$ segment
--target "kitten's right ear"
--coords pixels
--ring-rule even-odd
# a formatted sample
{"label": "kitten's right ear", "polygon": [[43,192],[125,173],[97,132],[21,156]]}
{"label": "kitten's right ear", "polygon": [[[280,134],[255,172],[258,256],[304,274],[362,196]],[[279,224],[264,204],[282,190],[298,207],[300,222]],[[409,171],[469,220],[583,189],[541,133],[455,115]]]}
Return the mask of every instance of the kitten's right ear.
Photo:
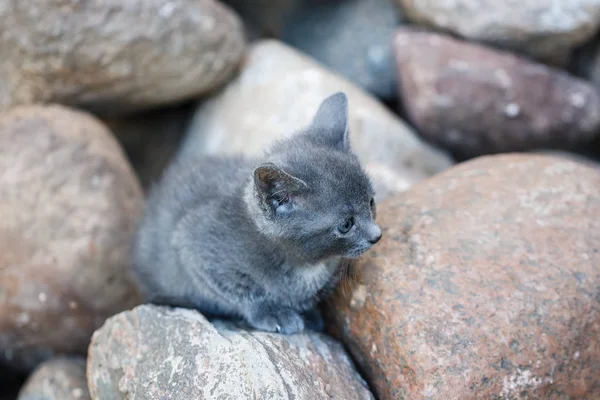
{"label": "kitten's right ear", "polygon": [[348,99],[345,93],[341,92],[337,92],[324,100],[321,104],[313,119],[310,131],[314,140],[321,144],[329,146],[339,150],[346,151],[350,151],[349,136],[348,105]]}
{"label": "kitten's right ear", "polygon": [[300,179],[289,174],[279,167],[272,163],[265,163],[254,170],[254,184],[259,201],[262,209],[266,211],[278,211],[282,212],[289,211],[293,208],[294,200],[295,195],[307,187],[306,183]]}

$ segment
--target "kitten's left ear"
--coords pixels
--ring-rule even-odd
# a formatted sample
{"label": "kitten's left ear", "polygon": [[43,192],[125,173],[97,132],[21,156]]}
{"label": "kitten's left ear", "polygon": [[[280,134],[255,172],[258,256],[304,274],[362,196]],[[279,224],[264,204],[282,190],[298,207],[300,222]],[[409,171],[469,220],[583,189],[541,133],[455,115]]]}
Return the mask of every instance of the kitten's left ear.
{"label": "kitten's left ear", "polygon": [[337,92],[324,100],[321,104],[313,119],[310,129],[314,139],[320,144],[326,145],[342,151],[350,151],[349,134],[348,107],[348,100],[346,94],[342,92]]}
{"label": "kitten's left ear", "polygon": [[265,210],[277,211],[281,206],[283,211],[290,209],[290,203],[292,198],[299,192],[307,188],[306,183],[302,180],[291,175],[272,163],[265,163],[254,170],[254,184],[261,206]]}

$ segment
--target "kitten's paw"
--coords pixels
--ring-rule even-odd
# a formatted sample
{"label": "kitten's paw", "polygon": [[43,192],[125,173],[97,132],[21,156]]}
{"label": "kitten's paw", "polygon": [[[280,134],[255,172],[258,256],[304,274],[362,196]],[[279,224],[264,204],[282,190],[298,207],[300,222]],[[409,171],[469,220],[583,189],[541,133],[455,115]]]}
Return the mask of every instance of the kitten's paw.
{"label": "kitten's paw", "polygon": [[248,321],[254,328],[265,331],[287,334],[291,334],[300,332],[304,330],[304,319],[299,313],[291,309],[278,309],[267,312],[259,312],[252,315]]}
{"label": "kitten's paw", "polygon": [[303,314],[305,321],[305,328],[318,332],[323,332],[325,327],[324,321],[321,313],[318,308],[312,308],[307,311]]}

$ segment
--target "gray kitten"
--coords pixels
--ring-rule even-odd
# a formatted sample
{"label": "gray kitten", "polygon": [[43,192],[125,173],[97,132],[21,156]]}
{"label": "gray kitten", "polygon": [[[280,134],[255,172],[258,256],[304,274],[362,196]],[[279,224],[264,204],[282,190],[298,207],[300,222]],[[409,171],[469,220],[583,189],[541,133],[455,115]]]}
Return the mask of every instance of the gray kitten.
{"label": "gray kitten", "polygon": [[337,93],[324,100],[309,127],[290,138],[278,142],[260,159],[247,159],[240,157],[209,157],[185,163],[175,162],[167,171],[158,186],[151,191],[135,243],[135,270],[148,302],[194,308],[209,316],[242,318],[256,329],[289,334],[302,331],[306,326],[321,330],[322,321],[315,305],[317,298],[337,283],[342,258],[356,258],[381,239],[381,231],[375,221],[374,189],[350,148],[348,130],[348,108],[346,94]]}

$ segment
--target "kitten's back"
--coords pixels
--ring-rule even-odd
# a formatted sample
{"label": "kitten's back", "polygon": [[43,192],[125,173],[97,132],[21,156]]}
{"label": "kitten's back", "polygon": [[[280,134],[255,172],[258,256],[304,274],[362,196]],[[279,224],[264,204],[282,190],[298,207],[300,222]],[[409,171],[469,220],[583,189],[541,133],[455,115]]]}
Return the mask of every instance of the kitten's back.
{"label": "kitten's back", "polygon": [[145,208],[145,215],[138,230],[134,252],[134,260],[136,272],[144,284],[143,290],[146,296],[152,298],[154,290],[153,286],[161,284],[157,280],[169,280],[171,275],[174,279],[181,273],[178,257],[172,243],[173,238],[172,234],[180,220],[192,209],[202,209],[209,220],[217,212],[219,204],[228,201],[234,201],[241,196],[240,189],[251,174],[253,164],[243,157],[204,157],[195,159],[174,162],[167,170],[159,183],[151,188]]}

